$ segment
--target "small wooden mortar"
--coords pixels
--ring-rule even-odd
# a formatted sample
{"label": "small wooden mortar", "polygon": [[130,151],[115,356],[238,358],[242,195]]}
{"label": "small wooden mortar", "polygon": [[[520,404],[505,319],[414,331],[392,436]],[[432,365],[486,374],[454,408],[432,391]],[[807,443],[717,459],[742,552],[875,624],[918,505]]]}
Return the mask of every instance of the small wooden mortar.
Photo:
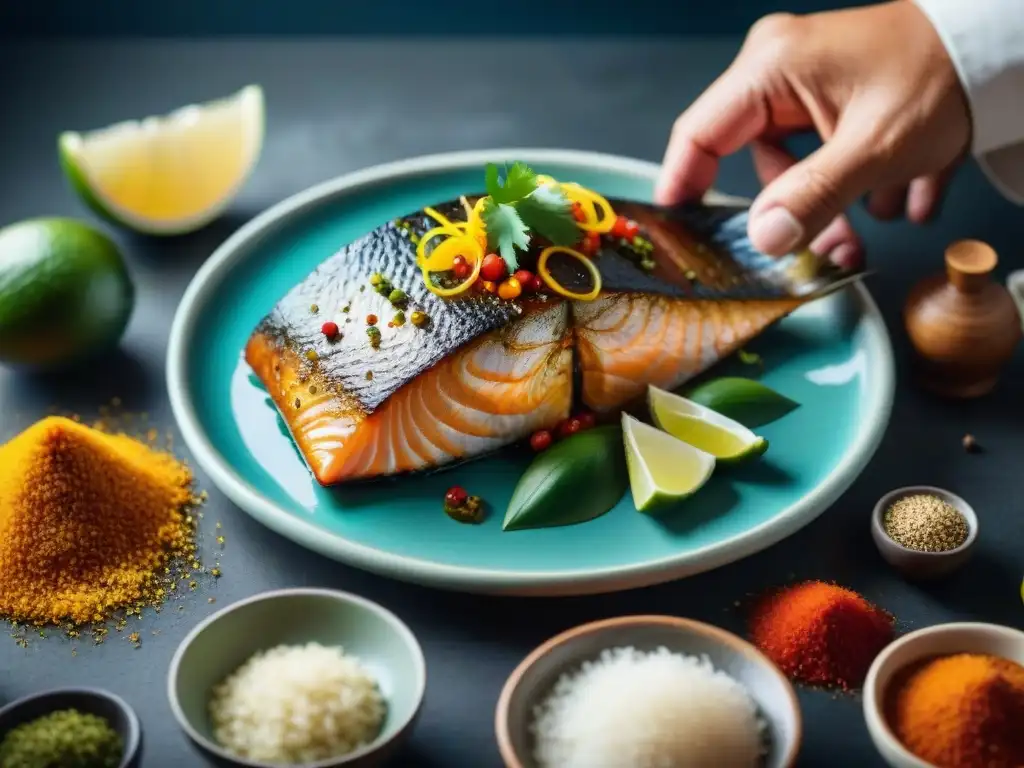
{"label": "small wooden mortar", "polygon": [[946,272],[922,280],[909,293],[904,310],[904,323],[917,357],[919,379],[923,386],[939,395],[954,398],[972,398],[988,394],[994,387],[1004,366],[1011,357],[1022,336],[1021,321],[1014,301],[1006,288],[991,278],[998,261],[997,253],[990,246],[980,241],[963,240],[950,244],[945,254]]}

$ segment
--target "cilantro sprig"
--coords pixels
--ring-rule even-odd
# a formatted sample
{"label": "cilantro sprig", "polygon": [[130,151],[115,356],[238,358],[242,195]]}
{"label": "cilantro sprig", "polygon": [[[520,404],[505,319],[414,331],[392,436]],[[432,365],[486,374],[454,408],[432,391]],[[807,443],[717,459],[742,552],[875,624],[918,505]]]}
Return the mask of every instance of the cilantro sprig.
{"label": "cilantro sprig", "polygon": [[581,232],[573,216],[570,201],[558,187],[538,184],[536,172],[523,163],[517,162],[502,171],[494,164],[487,164],[485,175],[487,196],[482,211],[482,217],[487,233],[489,249],[498,252],[512,273],[518,266],[517,250],[527,251],[532,233],[548,239],[553,245],[572,246],[580,240]]}

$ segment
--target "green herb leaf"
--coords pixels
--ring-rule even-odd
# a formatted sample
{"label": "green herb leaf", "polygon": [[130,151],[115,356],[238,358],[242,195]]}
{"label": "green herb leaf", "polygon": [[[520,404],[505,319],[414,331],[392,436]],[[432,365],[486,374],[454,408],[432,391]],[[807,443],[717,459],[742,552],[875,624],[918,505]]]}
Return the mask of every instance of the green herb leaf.
{"label": "green herb leaf", "polygon": [[500,178],[498,166],[492,163],[486,165],[485,180],[487,193],[497,204],[511,204],[525,198],[537,189],[536,175],[525,163],[517,162],[510,168],[506,168],[504,178]]}
{"label": "green herb leaf", "polygon": [[770,423],[786,415],[799,407],[798,403],[755,380],[741,377],[722,377],[705,382],[690,389],[685,395],[689,399],[737,421],[751,429]]}
{"label": "green herb leaf", "polygon": [[512,495],[502,524],[505,531],[573,524],[587,521],[603,515],[619,503],[629,488],[629,482],[621,429],[617,426],[604,426],[580,432],[561,441],[537,456],[523,474]]}
{"label": "green herb leaf", "polygon": [[487,200],[482,211],[482,216],[488,237],[488,248],[499,253],[507,265],[509,273],[514,272],[518,265],[515,249],[526,250],[529,245],[528,230],[515,208],[511,205],[497,202],[492,198]]}
{"label": "green herb leaf", "polygon": [[539,186],[529,195],[518,202],[515,207],[525,225],[532,231],[549,240],[553,245],[568,246],[576,244],[581,239],[581,232],[573,216],[570,201],[559,188],[552,186]]}

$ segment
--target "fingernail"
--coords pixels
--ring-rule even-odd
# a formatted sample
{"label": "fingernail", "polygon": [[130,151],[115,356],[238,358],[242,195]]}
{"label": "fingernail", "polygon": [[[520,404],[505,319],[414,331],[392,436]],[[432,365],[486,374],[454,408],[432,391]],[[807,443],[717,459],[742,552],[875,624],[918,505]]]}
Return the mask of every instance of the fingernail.
{"label": "fingernail", "polygon": [[767,254],[781,256],[789,252],[799,243],[803,236],[803,227],[797,219],[785,208],[781,206],[776,206],[760,214],[751,222],[749,234],[753,243],[758,249]]}
{"label": "fingernail", "polygon": [[838,246],[831,251],[829,255],[829,260],[838,267],[845,269],[852,269],[857,267],[861,260],[861,254],[860,250],[857,246],[847,243]]}

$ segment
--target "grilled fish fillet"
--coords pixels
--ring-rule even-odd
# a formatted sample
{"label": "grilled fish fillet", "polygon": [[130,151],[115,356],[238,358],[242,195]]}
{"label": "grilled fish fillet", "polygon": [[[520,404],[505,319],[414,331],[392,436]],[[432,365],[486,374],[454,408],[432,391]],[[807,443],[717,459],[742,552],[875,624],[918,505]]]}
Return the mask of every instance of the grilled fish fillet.
{"label": "grilled fish fillet", "polygon": [[[416,239],[436,224],[420,212],[387,224],[334,254],[280,301],[251,334],[244,358],[267,389],[316,479],[324,485],[430,469],[491,452],[568,417],[575,399],[597,412],[613,411],[641,396],[649,383],[670,389],[697,375],[803,303],[844,284],[850,277],[795,256],[777,260],[756,252],[746,238],[745,210],[727,207],[690,206],[668,210],[622,201],[611,201],[616,211],[638,221],[653,246],[654,270],[640,271],[627,243],[607,240],[594,260],[602,274],[603,292],[595,301],[567,301],[557,296],[508,301],[477,292],[446,300],[427,291],[416,263]],[[394,325],[395,307],[369,284],[372,275],[381,274],[407,295],[406,323]],[[564,285],[577,279],[567,264],[552,270]],[[320,329],[325,321],[335,322],[342,332],[332,341]],[[424,312],[430,321],[422,328],[408,321],[413,311]],[[453,202],[436,208],[457,219],[462,206]],[[372,347],[367,328],[380,330],[379,348]]]}

